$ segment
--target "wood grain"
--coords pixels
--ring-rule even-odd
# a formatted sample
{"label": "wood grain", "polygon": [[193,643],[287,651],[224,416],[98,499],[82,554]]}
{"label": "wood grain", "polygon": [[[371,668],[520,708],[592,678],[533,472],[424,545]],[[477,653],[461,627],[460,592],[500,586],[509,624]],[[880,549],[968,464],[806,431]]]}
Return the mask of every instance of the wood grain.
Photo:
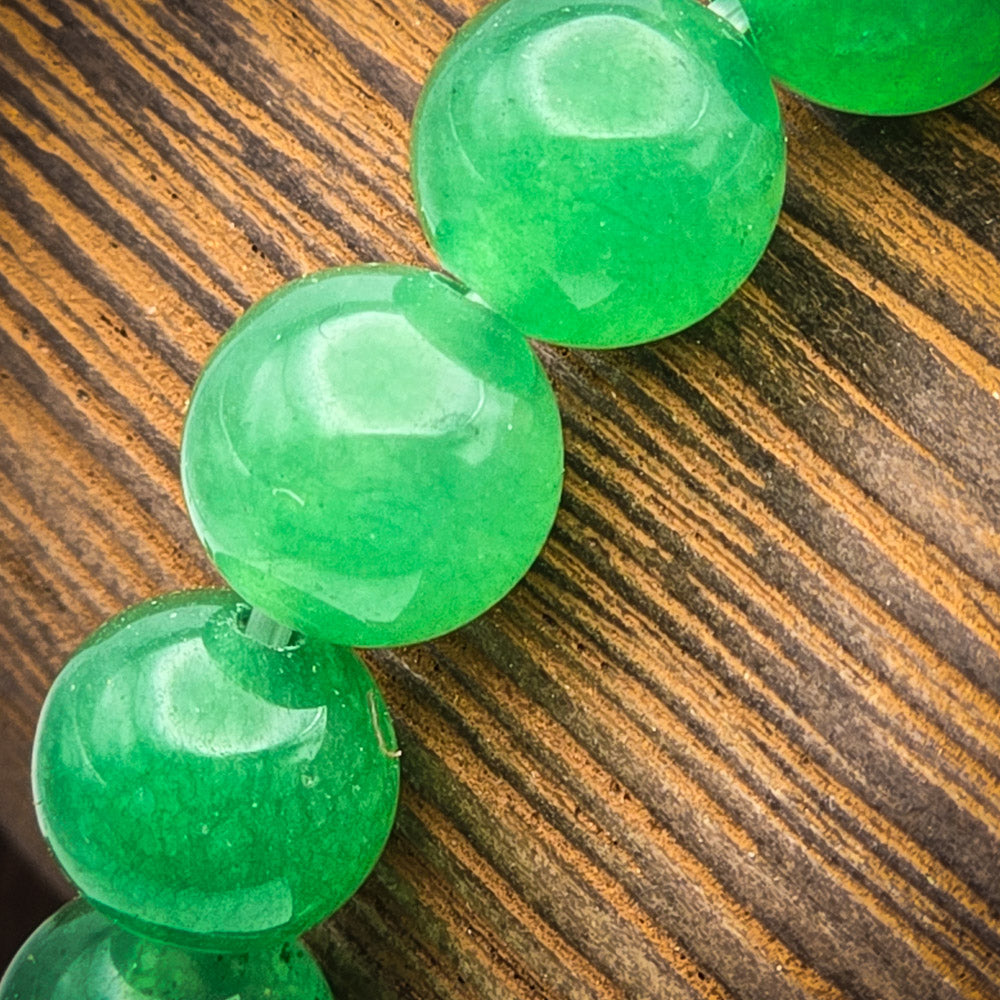
{"label": "wood grain", "polygon": [[[935,1000],[1000,997],[1000,87],[951,109],[915,119],[872,121],[817,110],[786,96],[791,171],[785,212],[770,250],[746,287],[704,324],[652,347],[603,354],[539,348],[563,406],[567,440],[567,491],[551,542],[522,586],[484,619],[438,643],[368,657],[398,719],[405,777],[398,827],[383,861],[359,896],[311,937],[340,999]],[[177,443],[189,386],[221,333],[247,305],[285,280],[321,266],[380,259],[434,264],[417,224],[407,180],[409,117],[432,60],[476,5],[472,0],[0,0],[0,616],[3,827],[49,873],[54,872],[33,826],[27,771],[32,730],[48,684],[74,646],[104,618],[151,594],[214,580],[184,515],[177,475]]]}

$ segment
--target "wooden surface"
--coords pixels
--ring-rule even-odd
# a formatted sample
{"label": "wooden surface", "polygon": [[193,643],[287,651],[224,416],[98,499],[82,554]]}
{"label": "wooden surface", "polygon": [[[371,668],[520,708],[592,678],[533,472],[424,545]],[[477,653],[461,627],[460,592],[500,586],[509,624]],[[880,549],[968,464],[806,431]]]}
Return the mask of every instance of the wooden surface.
{"label": "wooden surface", "polygon": [[[746,288],[705,324],[653,347],[606,354],[541,349],[565,413],[568,485],[553,537],[527,580],[484,620],[438,643],[369,657],[399,722],[405,782],[396,834],[366,889],[312,938],[340,999],[648,998],[723,1000],[1000,998],[1000,86],[950,110],[913,120],[871,121],[821,112],[785,98],[791,164],[786,210],[771,249]],[[321,266],[359,260],[433,261],[417,226],[407,178],[407,126],[422,79],[475,0],[164,0],[0,0],[0,606],[3,826],[38,866],[49,866],[33,823],[27,774],[32,731],[46,687],[73,647],[104,618],[151,594],[214,580],[184,515],[177,476],[177,446],[187,391],[219,335],[247,305],[285,280]]]}

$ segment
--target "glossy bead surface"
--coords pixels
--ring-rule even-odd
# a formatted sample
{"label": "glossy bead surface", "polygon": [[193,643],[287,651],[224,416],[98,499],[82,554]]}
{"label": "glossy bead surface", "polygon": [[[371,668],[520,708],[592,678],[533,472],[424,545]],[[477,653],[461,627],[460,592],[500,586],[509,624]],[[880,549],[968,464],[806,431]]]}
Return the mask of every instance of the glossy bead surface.
{"label": "glossy bead surface", "polygon": [[130,609],[100,628],[75,654],[57,678],[44,704],[35,742],[33,781],[41,830],[68,876],[94,905],[130,929],[156,939],[205,950],[234,951],[292,937],[323,919],[357,889],[376,861],[390,831],[398,792],[398,770],[392,726],[379,692],[363,664],[350,651],[303,638],[277,650],[249,638],[242,628],[248,609],[226,590],[173,594]]}
{"label": "glossy bead surface", "polygon": [[463,289],[438,274],[405,267],[377,265],[324,272],[285,286],[255,306],[235,325],[210,360],[194,391],[182,442],[182,481],[194,526],[220,571],[241,595],[277,621],[346,646],[384,646],[420,641],[459,627],[497,602],[529,568],[550,531],[562,488],[562,436],[557,404],[547,378],[522,336]]}
{"label": "glossy bead surface", "polygon": [[491,6],[463,27],[436,64],[417,106],[412,143],[412,178],[424,228],[443,265],[530,336],[578,347],[619,347],[655,339],[687,327],[717,308],[748,276],[767,245],[779,213],[784,186],[785,148],[775,93],[754,49],[730,24],[690,0],[509,0]]}
{"label": "glossy bead surface", "polygon": [[0,1000],[237,1000],[331,1000],[331,995],[317,964],[298,942],[241,955],[225,955],[188,951],[132,936],[79,899],[66,905],[34,932],[15,957],[0,984]]}
{"label": "glossy bead surface", "polygon": [[874,115],[905,115],[931,110],[963,99],[1000,76],[1000,0],[840,0],[836,4],[816,0],[742,0],[763,61],[776,78],[811,100],[844,111]]}

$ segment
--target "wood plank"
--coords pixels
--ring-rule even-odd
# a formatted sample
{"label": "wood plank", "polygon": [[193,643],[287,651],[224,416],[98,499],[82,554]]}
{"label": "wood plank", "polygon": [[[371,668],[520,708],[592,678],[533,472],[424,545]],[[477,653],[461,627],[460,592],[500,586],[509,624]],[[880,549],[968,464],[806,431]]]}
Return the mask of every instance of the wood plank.
{"label": "wood plank", "polygon": [[[496,610],[434,644],[367,656],[395,713],[405,756],[399,825],[383,861],[357,898],[310,936],[339,996],[433,1000],[536,998],[779,1000],[1000,998],[1000,300],[1000,86],[951,109],[919,118],[875,122],[818,110],[785,95],[791,171],[785,211],[770,250],[746,287],[707,322],[658,345],[605,354],[540,347],[567,423],[567,490],[553,536],[530,575]],[[323,265],[382,259],[432,265],[408,191],[408,124],[421,83],[447,38],[478,5],[470,0],[163,0],[3,0],[0,12],[0,598],[3,829],[56,885],[58,878],[31,823],[30,738],[45,689],[75,645],[105,617],[152,594],[215,580],[185,517],[177,476],[177,446],[186,398],[200,366],[235,315],[285,280]]]}

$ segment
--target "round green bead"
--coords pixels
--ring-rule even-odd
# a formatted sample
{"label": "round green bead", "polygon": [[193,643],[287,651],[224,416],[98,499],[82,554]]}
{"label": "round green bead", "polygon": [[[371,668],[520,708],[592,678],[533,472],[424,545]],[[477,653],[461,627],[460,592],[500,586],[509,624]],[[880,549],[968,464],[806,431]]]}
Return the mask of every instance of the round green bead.
{"label": "round green bead", "polygon": [[526,572],[547,538],[559,503],[563,463],[561,424],[553,391],[525,339],[472,295],[439,274],[398,266],[378,265],[325,272],[289,284],[256,305],[235,325],[210,360],[195,389],[183,436],[181,463],[184,491],[195,528],[222,574],[241,595],[277,621],[340,644],[366,647],[414,643],[458,628],[497,602]]}
{"label": "round green bead", "polygon": [[243,955],[193,952],[139,938],[121,929],[79,899],[63,907],[31,936],[15,957],[0,985],[0,1000],[278,1000],[333,1000],[316,962],[297,941]]}
{"label": "round green bead", "polygon": [[1000,76],[1000,0],[842,0],[836,3],[796,0],[742,0],[764,63],[776,78],[811,100],[847,112],[875,115],[905,115],[937,109],[967,97]]}
{"label": "round green bead", "polygon": [[243,625],[250,610],[228,591],[180,593],[142,604],[110,620],[77,651],[56,680],[46,700],[36,735],[33,778],[40,827],[59,862],[87,900],[131,930],[155,939],[212,951],[236,951],[292,937],[320,921],[351,895],[370,872],[388,837],[395,814],[399,777],[392,726],[380,694],[363,664],[347,650],[295,636],[287,648],[271,648],[249,637]]}
{"label": "round green bead", "polygon": [[412,139],[412,178],[424,228],[442,263],[522,330],[535,337],[577,347],[621,347],[659,338],[687,327],[714,310],[742,284],[760,258],[776,224],[784,189],[785,147],[777,101],[768,76],[752,46],[727,22],[690,0],[509,0],[489,7],[460,30],[434,68],[417,106]]}

